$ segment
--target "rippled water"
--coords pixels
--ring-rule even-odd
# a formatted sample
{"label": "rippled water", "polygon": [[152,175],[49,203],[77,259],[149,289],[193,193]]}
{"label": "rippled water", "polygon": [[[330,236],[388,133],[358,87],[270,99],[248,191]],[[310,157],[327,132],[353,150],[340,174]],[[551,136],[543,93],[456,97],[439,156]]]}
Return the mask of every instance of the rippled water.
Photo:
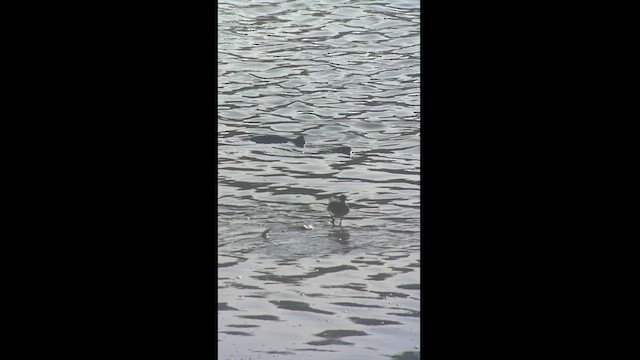
{"label": "rippled water", "polygon": [[[420,240],[420,124],[419,1],[243,1],[218,1],[218,250],[218,322],[219,359],[287,357],[293,359],[419,358]],[[329,196],[345,194],[351,210],[339,227],[331,227],[326,209]],[[292,139],[302,134],[307,142],[302,149],[291,143],[261,144],[249,140],[254,135],[279,135]],[[331,152],[337,146],[350,146],[352,155]],[[267,240],[260,235],[270,228]]]}

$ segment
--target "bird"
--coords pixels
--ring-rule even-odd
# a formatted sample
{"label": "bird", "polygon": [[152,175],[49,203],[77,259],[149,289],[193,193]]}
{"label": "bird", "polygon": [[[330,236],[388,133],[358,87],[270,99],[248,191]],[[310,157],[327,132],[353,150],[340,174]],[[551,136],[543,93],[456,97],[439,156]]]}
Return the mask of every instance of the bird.
{"label": "bird", "polygon": [[258,143],[264,143],[268,144],[275,143],[285,143],[290,142],[294,143],[297,147],[304,147],[305,143],[304,137],[301,135],[294,139],[289,139],[281,136],[275,135],[264,135],[260,136],[256,136],[249,139],[252,141]]}
{"label": "bird", "polygon": [[350,209],[346,203],[346,196],[341,194],[338,198],[332,197],[329,201],[328,208],[327,208],[331,215],[331,223],[334,225],[331,227],[335,227],[335,218],[340,218],[339,226],[341,227],[342,218],[348,214]]}

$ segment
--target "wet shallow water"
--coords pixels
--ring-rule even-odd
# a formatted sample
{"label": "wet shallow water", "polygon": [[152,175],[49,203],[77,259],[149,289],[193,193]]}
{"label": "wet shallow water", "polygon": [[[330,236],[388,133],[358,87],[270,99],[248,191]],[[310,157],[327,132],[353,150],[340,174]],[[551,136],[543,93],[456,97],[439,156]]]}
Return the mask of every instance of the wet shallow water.
{"label": "wet shallow water", "polygon": [[[420,204],[419,1],[378,2],[366,1],[222,1],[218,2],[218,321],[218,355],[220,359],[298,358],[309,359],[419,359],[420,299]],[[345,194],[351,210],[339,227],[331,227],[326,209],[329,196]],[[304,136],[307,144],[301,148],[291,143],[259,144],[248,139],[255,135]],[[350,146],[352,154],[331,152],[337,146]],[[260,235],[267,229],[271,229],[267,240]]]}

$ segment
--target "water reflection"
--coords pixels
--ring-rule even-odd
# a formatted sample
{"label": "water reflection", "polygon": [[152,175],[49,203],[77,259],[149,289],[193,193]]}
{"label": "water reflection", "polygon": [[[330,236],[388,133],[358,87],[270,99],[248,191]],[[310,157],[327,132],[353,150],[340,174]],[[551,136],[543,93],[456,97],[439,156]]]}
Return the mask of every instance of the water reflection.
{"label": "water reflection", "polygon": [[327,235],[330,240],[339,241],[337,242],[345,243],[349,240],[350,236],[350,234],[348,230],[343,228],[339,228],[335,230],[330,230]]}

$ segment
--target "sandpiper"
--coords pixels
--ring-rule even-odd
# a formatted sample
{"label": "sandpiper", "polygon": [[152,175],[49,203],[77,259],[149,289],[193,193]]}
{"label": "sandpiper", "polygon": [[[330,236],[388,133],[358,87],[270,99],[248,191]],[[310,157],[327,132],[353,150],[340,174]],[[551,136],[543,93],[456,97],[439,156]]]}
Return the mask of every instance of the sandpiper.
{"label": "sandpiper", "polygon": [[349,208],[345,201],[346,201],[346,195],[341,195],[337,198],[334,197],[330,198],[328,208],[327,208],[331,215],[331,223],[334,225],[331,227],[335,227],[335,218],[340,218],[339,226],[341,226],[342,218],[349,213]]}

